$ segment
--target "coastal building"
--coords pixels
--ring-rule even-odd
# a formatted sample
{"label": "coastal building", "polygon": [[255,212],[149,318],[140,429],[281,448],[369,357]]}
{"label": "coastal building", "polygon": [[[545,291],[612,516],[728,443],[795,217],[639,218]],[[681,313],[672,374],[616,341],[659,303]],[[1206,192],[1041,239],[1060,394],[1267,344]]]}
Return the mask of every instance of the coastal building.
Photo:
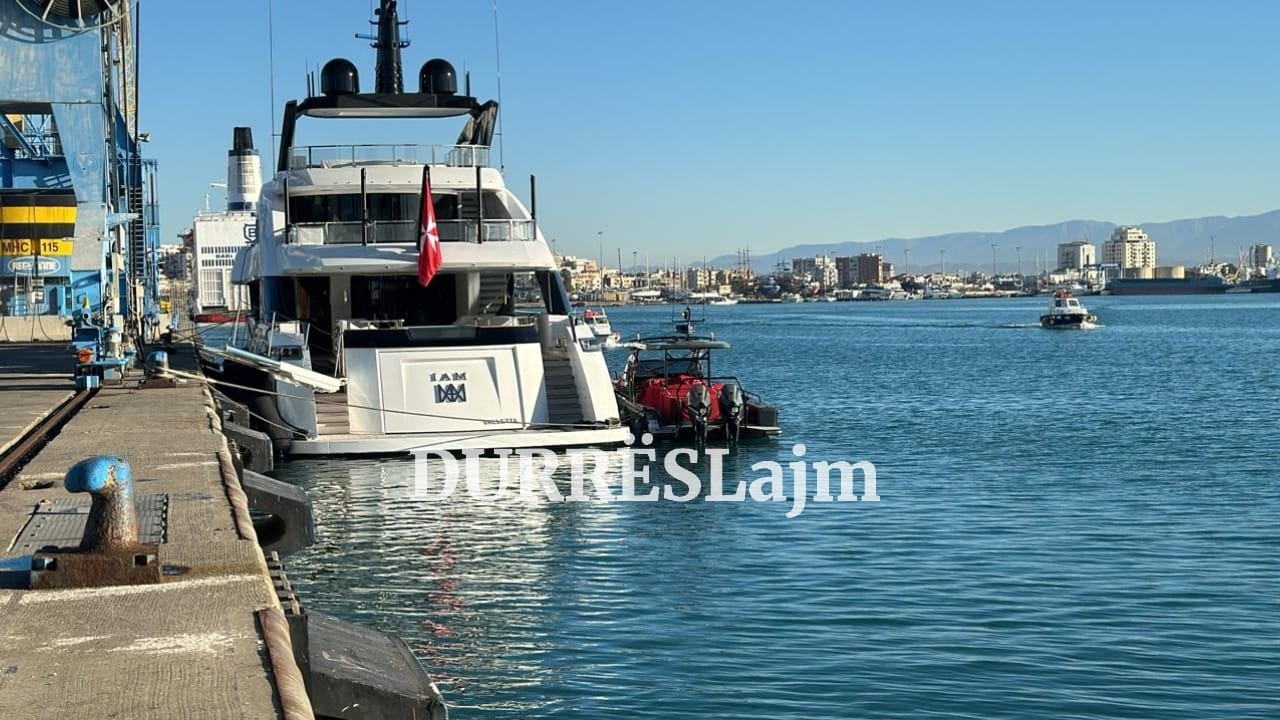
{"label": "coastal building", "polygon": [[884,264],[882,255],[878,253],[862,253],[856,257],[856,273],[855,282],[862,284],[878,284],[884,281]]}
{"label": "coastal building", "polygon": [[1083,240],[1057,245],[1057,270],[1082,270],[1087,266],[1097,264],[1095,245]]}
{"label": "coastal building", "polygon": [[1130,226],[1117,227],[1110,239],[1103,244],[1102,253],[1102,263],[1116,266],[1122,274],[1128,277],[1151,277],[1156,265],[1156,245],[1140,227]]}
{"label": "coastal building", "polygon": [[836,269],[837,281],[838,286],[844,288],[856,284],[856,263],[853,257],[847,256],[841,256],[834,259]]}
{"label": "coastal building", "polygon": [[162,279],[179,280],[188,280],[188,249],[182,244],[169,243],[159,245],[159,262]]}
{"label": "coastal building", "polygon": [[560,261],[561,270],[568,270],[575,292],[599,292],[602,287],[601,277],[597,263],[593,260],[574,256],[561,256]]}
{"label": "coastal building", "polygon": [[814,278],[825,289],[830,289],[838,287],[838,272],[833,258],[822,257],[818,267],[819,275]]}
{"label": "coastal building", "polygon": [[687,290],[700,292],[715,284],[715,272],[707,268],[690,267],[685,270],[684,286]]}
{"label": "coastal building", "polygon": [[792,260],[791,275],[801,282],[817,283],[825,287],[835,287],[839,280],[836,261],[824,256],[805,258],[796,258]]}
{"label": "coastal building", "polygon": [[1252,267],[1257,268],[1267,268],[1272,264],[1273,258],[1273,252],[1272,247],[1268,244],[1256,244],[1251,247],[1250,254]]}

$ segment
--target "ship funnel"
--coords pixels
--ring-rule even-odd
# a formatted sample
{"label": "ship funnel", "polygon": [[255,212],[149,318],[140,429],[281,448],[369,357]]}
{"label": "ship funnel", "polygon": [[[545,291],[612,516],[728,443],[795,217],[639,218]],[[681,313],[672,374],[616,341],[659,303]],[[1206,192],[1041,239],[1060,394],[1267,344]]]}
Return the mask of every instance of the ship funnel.
{"label": "ship funnel", "polygon": [[233,145],[228,154],[227,189],[227,210],[232,211],[253,210],[258,201],[262,183],[260,160],[257,150],[253,146],[251,127],[235,127],[233,133]]}

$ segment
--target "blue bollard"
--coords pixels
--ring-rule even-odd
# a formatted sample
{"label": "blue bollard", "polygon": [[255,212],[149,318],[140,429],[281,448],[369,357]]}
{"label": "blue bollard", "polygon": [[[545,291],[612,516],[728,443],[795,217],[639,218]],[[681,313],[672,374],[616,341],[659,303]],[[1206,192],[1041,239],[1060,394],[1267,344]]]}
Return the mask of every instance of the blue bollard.
{"label": "blue bollard", "polygon": [[148,375],[160,377],[167,377],[169,374],[169,364],[167,352],[160,350],[156,350],[148,353],[145,363],[146,370]]}
{"label": "blue bollard", "polygon": [[139,542],[139,529],[133,491],[131,468],[124,458],[109,456],[98,456],[79,461],[66,472],[64,483],[69,492],[87,492],[93,498],[80,550],[90,552],[111,552],[135,548]]}

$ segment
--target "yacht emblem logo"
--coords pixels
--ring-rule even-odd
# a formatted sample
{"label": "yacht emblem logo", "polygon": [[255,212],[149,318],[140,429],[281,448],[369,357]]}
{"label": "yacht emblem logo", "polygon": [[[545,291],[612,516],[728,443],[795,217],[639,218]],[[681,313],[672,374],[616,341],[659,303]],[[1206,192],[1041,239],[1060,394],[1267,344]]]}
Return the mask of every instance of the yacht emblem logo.
{"label": "yacht emblem logo", "polygon": [[455,372],[453,373],[431,373],[429,379],[434,385],[434,395],[436,403],[467,403],[466,388],[466,372]]}

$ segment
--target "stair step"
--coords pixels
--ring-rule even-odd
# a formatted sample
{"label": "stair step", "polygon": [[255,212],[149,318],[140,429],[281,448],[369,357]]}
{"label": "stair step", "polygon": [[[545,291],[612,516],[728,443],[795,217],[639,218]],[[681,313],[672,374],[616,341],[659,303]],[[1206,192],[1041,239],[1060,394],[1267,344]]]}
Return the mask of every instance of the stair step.
{"label": "stair step", "polygon": [[572,424],[581,422],[583,415],[578,394],[578,387],[569,358],[544,356],[544,389],[548,403],[548,422],[555,424]]}
{"label": "stair step", "polygon": [[317,436],[344,435],[350,433],[348,398],[346,391],[337,393],[317,394],[316,401]]}

